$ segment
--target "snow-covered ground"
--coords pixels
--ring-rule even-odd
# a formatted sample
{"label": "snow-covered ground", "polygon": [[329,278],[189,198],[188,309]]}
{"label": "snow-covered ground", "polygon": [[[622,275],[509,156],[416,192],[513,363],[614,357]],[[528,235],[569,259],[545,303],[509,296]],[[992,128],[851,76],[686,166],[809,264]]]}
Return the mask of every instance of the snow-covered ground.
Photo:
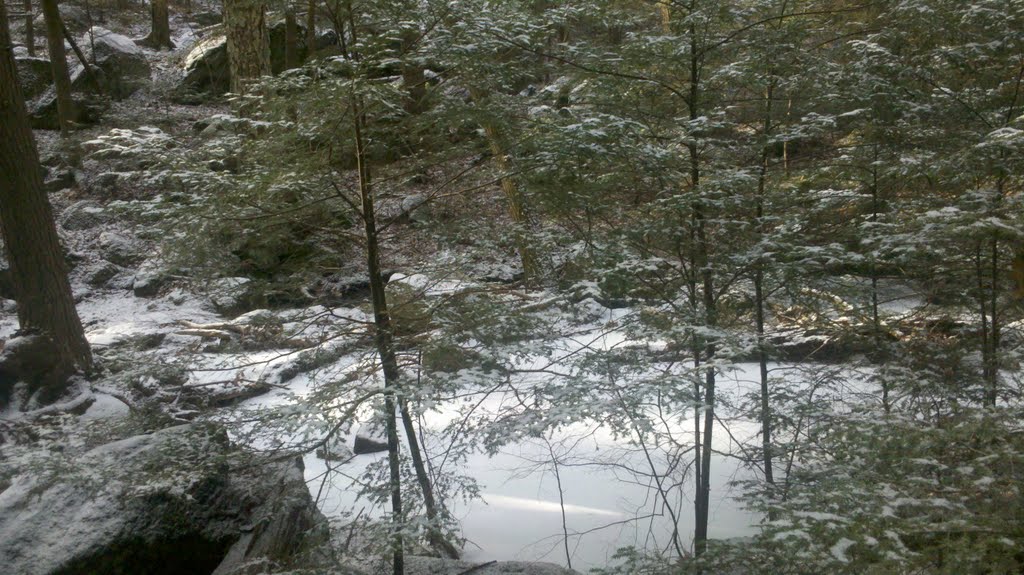
{"label": "snow-covered ground", "polygon": [[[607,565],[618,548],[628,546],[673,552],[673,529],[684,550],[690,550],[694,521],[691,452],[676,459],[672,472],[662,477],[671,460],[693,442],[693,411],[667,414],[664,432],[680,445],[647,445],[647,453],[629,436],[617,436],[601,421],[582,420],[558,427],[546,436],[513,440],[491,457],[481,449],[471,453],[456,471],[478,481],[481,499],[448,503],[467,540],[467,560],[542,560],[568,565],[580,570]],[[190,373],[186,386],[214,386],[242,380],[275,380],[275,373],[297,358],[295,349],[268,349],[222,353],[201,350],[198,337],[180,334],[180,319],[198,323],[225,321],[203,304],[178,292],[148,301],[125,293],[106,292],[86,297],[78,306],[91,343],[101,350],[126,338],[156,333],[168,334],[150,357],[175,357],[189,365]],[[712,461],[710,537],[717,538],[741,537],[754,533],[761,518],[742,509],[730,482],[754,477],[742,463],[741,443],[757,443],[760,426],[725,406],[757,388],[757,364],[738,364],[719,378],[720,423],[716,426]],[[380,517],[388,510],[356,498],[356,480],[386,453],[358,455],[343,463],[326,462],[311,452],[305,456],[307,482],[322,511],[331,518],[361,511],[364,516]],[[311,409],[303,404],[325,384],[375,360],[368,349],[358,349],[341,355],[323,368],[301,374],[238,406],[229,420],[246,411],[292,406],[299,410]],[[587,324],[573,326],[572,335],[549,343],[547,354],[518,359],[521,367],[548,365],[552,362],[551,348],[566,358],[577,355],[583,346],[592,354],[624,345],[642,345],[617,328],[630,311],[604,309],[590,299],[579,304],[600,316]],[[315,336],[370,319],[357,308],[312,308],[274,313],[290,337]],[[436,405],[422,417],[427,452],[440,466],[442,429],[464,415],[455,402]],[[505,387],[480,398],[474,416],[482,420],[499,413],[514,399]],[[123,404],[104,394],[100,384],[87,418],[116,417],[128,413]],[[524,372],[508,385],[524,387],[549,375]],[[428,295],[451,294],[467,287],[462,283],[431,286]],[[423,276],[398,276],[393,280],[426,290]],[[5,315],[0,323],[0,337],[13,331],[12,318]],[[345,435],[350,446],[359,427],[358,422]],[[364,408],[355,417],[366,422],[373,414]],[[352,338],[339,337],[327,345],[338,346]],[[293,431],[297,437],[311,430],[305,428]],[[789,378],[801,377],[795,369]]]}

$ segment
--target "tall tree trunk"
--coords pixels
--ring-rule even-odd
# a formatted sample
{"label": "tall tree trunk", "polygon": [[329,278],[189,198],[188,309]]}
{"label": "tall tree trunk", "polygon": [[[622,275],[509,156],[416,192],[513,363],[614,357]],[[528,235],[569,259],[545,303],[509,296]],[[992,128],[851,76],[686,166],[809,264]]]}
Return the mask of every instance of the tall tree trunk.
{"label": "tall tree trunk", "polygon": [[171,39],[169,21],[169,17],[168,0],[151,0],[151,33],[142,41],[147,45],[155,49],[165,48],[164,47],[173,49],[175,46]]}
{"label": "tall tree trunk", "polygon": [[41,0],[46,29],[47,42],[55,88],[59,127],[62,135],[66,137],[69,133],[70,127],[77,119],[77,114],[72,97],[71,85],[64,44],[63,23],[60,14],[57,0]]}
{"label": "tall tree trunk", "polygon": [[389,482],[392,506],[393,548],[393,575],[404,575],[404,546],[402,534],[403,520],[399,450],[396,411],[396,397],[400,383],[400,373],[393,338],[393,333],[379,257],[379,245],[369,168],[366,159],[362,127],[364,120],[358,101],[353,99],[354,131],[360,200],[366,243],[367,266],[374,317],[376,347],[379,354],[385,381],[385,410],[389,465]]}
{"label": "tall tree trunk", "polygon": [[29,56],[33,57],[36,55],[35,46],[35,38],[32,5],[32,0],[24,0],[23,8],[25,13],[25,42]]}
{"label": "tall tree trunk", "polygon": [[316,57],[317,36],[316,32],[317,12],[317,0],[309,0],[307,9],[306,20],[306,35],[307,59],[312,59]]}
{"label": "tall tree trunk", "polygon": [[494,124],[488,122],[484,127],[495,164],[501,174],[501,186],[506,198],[508,213],[517,227],[515,232],[516,243],[524,273],[524,282],[528,285],[535,283],[539,278],[539,269],[534,250],[527,237],[529,222],[524,199],[515,178],[510,174],[510,162],[501,140],[498,130]]}
{"label": "tall tree trunk", "polygon": [[[774,486],[774,480],[771,437],[772,431],[769,393],[768,360],[767,346],[765,338],[765,311],[766,297],[764,291],[764,262],[759,258],[755,263],[754,285],[755,289],[755,317],[758,346],[758,361],[759,365],[762,441],[763,461],[765,481],[771,490]],[[769,162],[768,141],[773,129],[772,120],[774,89],[774,79],[770,79],[765,92],[765,103],[763,129],[764,144],[761,157],[756,199],[755,227],[758,238],[763,240],[765,233],[764,210]],[[773,71],[769,68],[769,76],[773,77]]]}
{"label": "tall tree trunk", "polygon": [[422,111],[425,103],[426,89],[425,69],[423,63],[409,57],[415,51],[419,36],[418,30],[413,29],[403,30],[402,41],[402,80],[408,98],[405,104],[405,110],[411,114],[416,114]]}
{"label": "tall tree trunk", "polygon": [[[880,319],[879,299],[878,290],[879,276],[875,259],[873,255],[869,259],[869,270],[871,286],[871,307],[873,362],[883,362],[882,333]],[[878,144],[874,144],[871,174],[870,193],[872,200],[872,212],[870,218],[872,224],[877,223],[881,207],[879,191],[878,164]],[[890,385],[887,378],[881,380],[883,412],[888,415],[891,410]]]}
{"label": "tall tree trunk", "polygon": [[[6,6],[0,2],[0,226],[14,284],[19,324],[22,331],[39,331],[49,336],[55,345],[56,353],[52,363],[62,371],[90,371],[92,364],[91,352],[74,304],[65,262],[53,220],[52,210],[43,188],[39,160],[14,62]],[[57,396],[63,389],[48,390],[51,397]]]}
{"label": "tall tree trunk", "polygon": [[224,22],[226,31],[231,91],[235,93],[244,93],[251,82],[271,73],[269,42],[269,36],[265,16],[265,3],[261,0],[224,0]]}
{"label": "tall tree trunk", "polygon": [[300,66],[298,51],[298,29],[294,9],[289,5],[285,10],[285,55],[284,70],[289,70]]}
{"label": "tall tree trunk", "polygon": [[[707,545],[710,497],[710,471],[714,422],[716,382],[716,369],[714,362],[717,347],[714,339],[709,337],[705,342],[704,351],[706,359],[704,383],[703,430],[700,476],[695,499],[695,531],[694,540],[695,554],[701,555],[706,551]],[[705,206],[699,197],[695,197],[692,208],[696,242],[696,262],[701,280],[701,288],[705,327],[711,329],[717,325],[716,298],[713,273],[710,267],[709,246],[707,238]],[[696,24],[690,24],[690,50],[689,113],[691,122],[696,122],[700,115],[700,78],[701,54],[699,50]],[[687,145],[690,163],[690,177],[691,193],[696,195],[700,193],[701,168],[698,144],[690,141]],[[690,12],[694,11],[696,7],[692,2]]]}
{"label": "tall tree trunk", "polygon": [[[524,271],[524,282],[528,285],[538,280],[540,271],[534,251],[527,238],[527,231],[530,224],[524,198],[515,179],[510,173],[510,164],[507,152],[504,147],[499,129],[493,122],[485,122],[483,127],[492,155],[495,165],[501,174],[501,186],[506,198],[507,209],[510,216],[517,228],[514,233],[517,248]],[[476,102],[482,102],[485,98],[485,93],[478,89],[470,88],[471,98]]]}

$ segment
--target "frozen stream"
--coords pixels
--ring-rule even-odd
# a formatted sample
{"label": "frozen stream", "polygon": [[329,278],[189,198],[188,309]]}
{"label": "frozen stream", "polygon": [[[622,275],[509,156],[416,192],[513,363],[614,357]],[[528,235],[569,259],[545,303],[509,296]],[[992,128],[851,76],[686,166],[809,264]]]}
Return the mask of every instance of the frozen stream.
{"label": "frozen stream", "polygon": [[[677,527],[682,548],[690,551],[694,522],[692,477],[689,473],[692,451],[665,481],[673,486],[667,498],[678,520],[674,522],[650,477],[651,468],[644,454],[625,437],[613,437],[611,430],[597,422],[564,425],[546,439],[531,438],[506,444],[493,458],[477,450],[456,471],[477,480],[483,500],[450,503],[467,541],[465,556],[472,560],[540,560],[566,564],[562,515],[564,509],[572,567],[578,570],[607,565],[618,547],[629,546],[670,551],[673,526]],[[258,379],[293,360],[288,351],[272,350],[234,354],[193,354],[194,338],[174,334],[176,320],[217,321],[216,316],[190,302],[183,305],[163,299],[147,302],[121,295],[85,301],[79,306],[93,345],[103,346],[126,337],[157,332],[170,333],[155,357],[188,356],[192,371],[189,385],[206,385],[211,381],[238,378]],[[758,442],[758,425],[729,412],[727,403],[757,388],[757,365],[741,364],[719,377],[718,391],[721,402],[718,414],[728,425],[729,433],[718,423],[713,443],[720,454],[713,457],[710,532],[712,538],[740,537],[754,533],[761,518],[744,511],[734,499],[738,493],[729,486],[733,479],[750,478],[752,471],[742,468],[737,457],[740,451],[732,438],[745,443]],[[344,464],[332,463],[337,472],[322,481],[328,464],[311,453],[305,457],[307,481],[323,512],[330,517],[361,510],[379,518],[387,509],[372,509],[367,501],[357,501],[351,477],[356,477],[386,454],[359,455]],[[240,407],[282,407],[311,396],[317,386],[368,360],[366,354],[344,356],[326,370],[293,378],[285,386],[246,402]],[[597,351],[621,345],[649,345],[645,342],[631,342],[605,322],[619,321],[623,312],[607,310],[607,316],[591,325],[601,342],[588,338],[586,329],[575,329],[576,336],[565,340],[562,351],[572,353],[582,341]],[[423,416],[428,454],[435,456],[443,451],[437,440],[441,429],[459,414],[456,405],[441,405]],[[669,432],[684,448],[693,443],[693,412],[670,414]],[[481,404],[478,415],[497,412],[509,398],[506,393],[494,393]],[[652,449],[652,463],[663,473],[670,450]],[[362,318],[360,310],[338,308],[335,313]],[[560,496],[552,455],[556,458],[563,492]],[[13,331],[10,318],[0,324],[0,332]],[[307,332],[334,327],[302,324]],[[534,358],[537,364],[550,364],[551,356]],[[784,370],[779,370],[774,377],[797,378]],[[295,310],[296,317],[309,315],[311,310]],[[348,433],[347,444],[353,445],[353,432]]]}
{"label": "frozen stream", "polygon": [[[692,476],[677,469],[664,483],[681,482],[681,486],[667,491],[678,522],[674,522],[648,473],[651,469],[644,452],[624,438],[616,438],[602,424],[575,424],[561,428],[547,440],[532,438],[508,444],[493,458],[477,451],[457,471],[477,479],[483,499],[452,505],[466,538],[465,557],[470,560],[536,560],[567,564],[563,535],[567,532],[573,568],[581,571],[609,564],[616,549],[627,546],[671,551],[673,523],[677,526],[682,547],[690,552],[694,525]],[[359,477],[369,464],[386,459],[386,453],[358,455],[346,463],[327,463],[311,453],[305,457],[307,481],[324,514],[335,517],[359,511],[379,518],[387,509],[374,509],[369,502],[357,500],[352,477]],[[712,539],[753,535],[761,518],[746,511],[733,499],[739,493],[729,485],[732,480],[752,477],[736,458],[716,454],[712,459],[712,488],[709,532]],[[758,424],[733,418],[728,424],[728,431],[716,424],[714,443],[717,452],[736,455],[740,452],[731,437],[747,443],[758,440]],[[718,380],[721,397],[737,397],[756,386],[757,364],[742,364]],[[458,414],[445,406],[423,417],[428,455],[442,453],[444,447],[430,440]],[[679,442],[693,442],[693,412],[672,420],[672,434]],[[480,410],[495,412],[508,397],[497,392],[482,403]],[[668,451],[651,449],[652,461],[660,473],[666,468]],[[252,404],[268,405],[286,400],[283,392],[254,399]],[[555,476],[552,453],[557,458],[559,477]],[[352,446],[354,433],[348,434],[346,443]],[[692,452],[685,456],[684,466],[692,460]],[[562,502],[559,496],[558,478],[562,486]],[[303,388],[289,390],[302,396]],[[566,524],[563,532],[563,503]],[[728,421],[728,412],[719,415]]]}

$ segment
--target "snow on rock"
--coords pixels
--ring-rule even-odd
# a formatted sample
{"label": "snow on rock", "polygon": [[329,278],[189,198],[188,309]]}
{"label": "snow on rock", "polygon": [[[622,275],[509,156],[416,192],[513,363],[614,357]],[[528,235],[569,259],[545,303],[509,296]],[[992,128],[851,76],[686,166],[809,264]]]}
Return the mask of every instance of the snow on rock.
{"label": "snow on rock", "polygon": [[230,81],[228,59],[226,45],[226,36],[218,33],[199,40],[188,54],[184,60],[184,77],[179,87],[179,91],[200,91],[218,94],[225,92],[229,89]]}
{"label": "snow on rock", "polygon": [[76,457],[53,466],[53,470],[19,475],[0,495],[0,562],[5,572],[29,575],[60,573],[237,573],[242,565],[256,561],[281,562],[296,554],[310,537],[320,535],[324,520],[313,504],[303,479],[302,460],[231,467],[235,452],[221,431],[193,426],[178,426],[101,445]]}
{"label": "snow on rock", "polygon": [[110,395],[103,393],[95,393],[94,400],[85,412],[81,417],[82,420],[105,420],[122,418],[128,415],[130,411],[129,407],[122,401]]}
{"label": "snow on rock", "polygon": [[173,139],[160,129],[152,126],[143,126],[133,129],[127,129],[113,128],[108,133],[82,143],[82,148],[91,159],[104,160],[126,158],[136,156],[143,152],[149,152],[174,147],[175,143]]}
{"label": "snow on rock", "polygon": [[211,281],[209,285],[209,300],[213,307],[218,313],[227,314],[233,314],[242,311],[248,306],[253,295],[251,291],[253,281],[244,277],[229,277]]}
{"label": "snow on rock", "polygon": [[15,64],[25,100],[30,101],[43,94],[53,83],[51,63],[49,59],[38,57],[24,56],[15,58]]}
{"label": "snow on rock", "polygon": [[[125,99],[149,81],[151,74],[151,67],[143,51],[129,38],[98,26],[93,26],[80,41],[80,45],[85,47],[86,51],[91,53],[91,61],[103,73],[102,91],[117,99]],[[72,83],[74,88],[81,89],[93,85],[94,80],[81,65],[72,73]]]}
{"label": "snow on rock", "polygon": [[142,298],[149,298],[157,296],[168,280],[167,274],[158,263],[151,260],[146,260],[137,270],[132,283],[133,294],[137,297]]}
{"label": "snow on rock", "polygon": [[353,446],[353,450],[356,455],[377,453],[387,451],[388,447],[387,438],[380,425],[367,424],[360,427],[355,436]]}
{"label": "snow on rock", "polygon": [[329,437],[322,446],[316,448],[315,455],[319,458],[328,461],[347,461],[354,456],[353,450],[345,443],[345,439],[336,433]]}
{"label": "snow on rock", "polygon": [[99,226],[112,220],[112,218],[99,203],[89,200],[83,200],[75,203],[69,206],[60,217],[60,226],[64,229],[70,231],[88,230]]}

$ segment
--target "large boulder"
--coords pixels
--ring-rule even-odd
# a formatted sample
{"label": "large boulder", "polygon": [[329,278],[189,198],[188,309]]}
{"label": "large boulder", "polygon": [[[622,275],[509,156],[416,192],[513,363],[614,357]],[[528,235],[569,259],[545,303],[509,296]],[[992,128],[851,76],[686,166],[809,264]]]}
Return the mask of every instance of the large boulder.
{"label": "large boulder", "polygon": [[[87,29],[92,21],[89,14],[83,8],[65,3],[61,3],[59,7],[59,11],[63,22],[67,29],[73,32],[78,32]],[[44,17],[40,11],[33,22],[34,27],[38,36],[44,36],[46,28]]]}
{"label": "large boulder", "polygon": [[[124,99],[150,82],[151,67],[143,52],[132,39],[95,25],[87,35],[80,41],[87,53],[87,57],[101,73],[104,93],[115,99]],[[77,91],[95,89],[96,78],[91,77],[80,64],[72,74],[72,88]]]}
{"label": "large boulder", "polygon": [[23,95],[26,101],[34,100],[43,94],[53,83],[51,63],[49,59],[37,57],[21,56],[14,59]]}
{"label": "large boulder", "polygon": [[[55,89],[51,86],[43,94],[33,101],[26,104],[30,113],[30,121],[33,129],[54,130],[59,130],[57,102]],[[91,93],[73,93],[72,97],[77,115],[76,122],[80,124],[92,124],[97,123],[107,108],[107,102]]]}
{"label": "large boulder", "polygon": [[184,61],[184,76],[179,87],[180,92],[204,92],[212,94],[221,94],[227,92],[230,87],[229,66],[226,45],[226,37],[219,30],[198,41],[187,55]]}
{"label": "large boulder", "polygon": [[178,426],[105,444],[62,461],[51,470],[17,476],[0,495],[0,561],[4,572],[25,575],[46,575],[90,573],[167,575],[185,573],[239,574],[249,572],[247,567],[258,563],[265,570],[285,565],[324,535],[325,521],[314,505],[304,481],[300,458],[274,463],[252,461],[230,445],[223,431],[201,426]]}
{"label": "large boulder", "polygon": [[[186,94],[203,93],[217,95],[225,93],[230,89],[230,73],[225,33],[221,27],[216,27],[211,30],[210,34],[196,43],[184,60],[184,76],[178,88],[178,97],[187,99]],[[283,71],[285,63],[285,26],[283,21],[277,21],[268,27],[270,46],[272,73],[277,74]],[[298,56],[301,62],[305,57],[308,50],[305,44],[305,28],[299,24],[297,34]]]}

